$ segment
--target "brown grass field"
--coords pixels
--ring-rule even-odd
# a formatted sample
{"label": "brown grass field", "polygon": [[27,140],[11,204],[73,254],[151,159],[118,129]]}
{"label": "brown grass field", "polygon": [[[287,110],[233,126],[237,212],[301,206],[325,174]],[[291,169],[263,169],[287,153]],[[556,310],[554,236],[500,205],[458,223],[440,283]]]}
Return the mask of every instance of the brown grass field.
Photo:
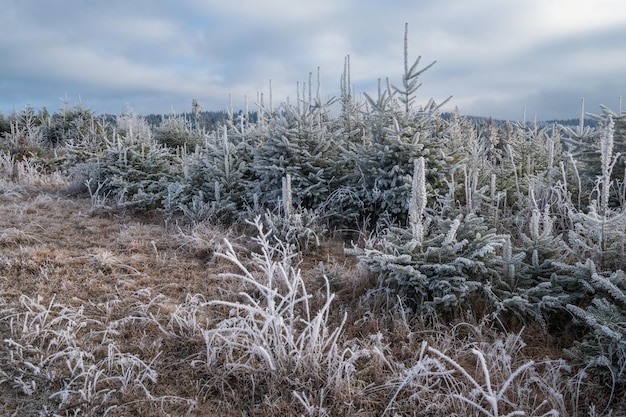
{"label": "brown grass field", "polygon": [[[189,225],[166,223],[158,213],[138,217],[115,210],[94,209],[88,196],[72,194],[62,180],[47,179],[14,181],[5,176],[0,183],[0,416],[342,416],[558,415],[565,416],[625,415],[617,393],[610,393],[601,383],[592,381],[563,360],[562,346],[531,325],[503,330],[497,322],[469,316],[450,324],[404,312],[402,304],[393,294],[377,288],[377,281],[343,253],[344,242],[326,241],[313,253],[299,253],[264,268],[287,265],[286,271],[273,270],[290,278],[299,273],[305,287],[296,290],[310,298],[295,298],[279,319],[265,317],[263,311],[274,311],[263,288],[237,278],[245,274],[230,260],[215,254],[228,252],[227,238],[250,277],[260,280],[269,276],[252,253],[262,253],[263,245],[254,240],[255,229],[245,224],[228,230],[208,224]],[[265,344],[268,336],[281,334],[279,342]],[[276,291],[288,290],[289,285],[276,283]]]}

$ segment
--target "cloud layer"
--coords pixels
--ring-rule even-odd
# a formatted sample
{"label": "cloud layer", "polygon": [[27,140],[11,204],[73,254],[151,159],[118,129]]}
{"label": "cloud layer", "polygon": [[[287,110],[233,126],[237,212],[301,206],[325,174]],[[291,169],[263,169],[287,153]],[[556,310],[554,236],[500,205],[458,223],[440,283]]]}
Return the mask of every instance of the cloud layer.
{"label": "cloud layer", "polygon": [[138,0],[26,2],[19,0],[1,0],[0,5],[0,57],[0,111],[5,114],[28,105],[56,110],[66,94],[94,111],[118,113],[127,105],[142,114],[189,110],[194,97],[207,109],[224,110],[231,95],[235,106],[241,107],[246,96],[252,105],[261,91],[267,96],[271,78],[273,100],[277,102],[296,97],[296,82],[308,81],[308,73],[320,70],[324,96],[337,96],[345,55],[351,56],[352,80],[357,91],[373,92],[378,78],[400,83],[403,64],[404,22],[409,24],[409,53],[413,59],[420,55],[424,66],[436,60],[437,64],[423,75],[420,97],[442,101],[450,95],[454,96],[445,109],[459,108],[461,113],[519,120],[524,111],[541,119],[577,117],[581,97],[585,97],[588,111],[595,112],[600,103],[616,109],[619,95],[626,94],[626,3],[620,0],[573,1],[557,0],[463,0],[433,1],[319,0],[314,2],[299,0],[184,0],[176,2]]}

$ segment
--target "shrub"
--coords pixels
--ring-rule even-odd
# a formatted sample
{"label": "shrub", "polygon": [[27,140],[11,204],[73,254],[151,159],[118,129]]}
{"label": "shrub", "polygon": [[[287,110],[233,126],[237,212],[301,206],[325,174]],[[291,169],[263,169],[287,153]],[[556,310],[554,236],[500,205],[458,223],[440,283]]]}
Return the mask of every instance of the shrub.
{"label": "shrub", "polygon": [[193,151],[198,145],[202,145],[204,141],[201,133],[193,129],[190,122],[181,116],[172,116],[165,119],[160,126],[157,127],[154,132],[154,140],[158,143],[171,149],[184,148]]}
{"label": "shrub", "polygon": [[167,194],[169,185],[180,179],[180,161],[165,148],[155,142],[133,137],[129,135],[122,137],[118,135],[116,139],[106,142],[106,147],[101,154],[94,155],[86,163],[75,168],[74,175],[83,178],[92,196],[96,193],[107,196],[116,203],[118,207],[131,209],[133,211],[143,211],[160,208],[163,201]]}

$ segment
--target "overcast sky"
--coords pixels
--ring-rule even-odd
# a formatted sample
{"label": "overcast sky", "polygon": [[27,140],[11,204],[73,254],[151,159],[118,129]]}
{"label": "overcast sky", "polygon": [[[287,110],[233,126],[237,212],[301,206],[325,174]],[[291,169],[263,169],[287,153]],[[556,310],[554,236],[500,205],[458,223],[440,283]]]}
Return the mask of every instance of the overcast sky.
{"label": "overcast sky", "polygon": [[599,113],[599,103],[618,110],[618,97],[626,94],[626,0],[215,0],[47,0],[0,0],[0,112],[6,114],[30,106],[56,111],[63,105],[61,98],[67,97],[98,113],[119,113],[128,106],[139,114],[189,111],[194,97],[207,110],[224,110],[231,94],[235,108],[242,108],[246,95],[253,109],[259,92],[268,97],[270,78],[274,103],[296,98],[296,82],[308,81],[308,74],[320,68],[323,98],[337,96],[346,54],[351,56],[352,82],[357,92],[374,92],[377,79],[389,78],[393,84],[401,84],[404,26],[408,22],[410,60],[422,56],[422,66],[437,61],[423,76],[418,102],[425,103],[431,98],[439,102],[452,95],[446,111],[458,107],[463,114],[520,120],[525,109],[528,119],[572,118],[578,115],[582,96],[588,112]]}

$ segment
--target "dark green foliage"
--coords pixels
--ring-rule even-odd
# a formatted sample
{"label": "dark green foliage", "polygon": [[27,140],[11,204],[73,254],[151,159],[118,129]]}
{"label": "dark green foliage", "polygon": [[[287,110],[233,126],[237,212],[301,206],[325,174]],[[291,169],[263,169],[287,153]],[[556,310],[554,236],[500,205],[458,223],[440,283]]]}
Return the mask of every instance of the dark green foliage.
{"label": "dark green foliage", "polygon": [[575,317],[577,321],[588,329],[587,335],[581,340],[576,342],[574,348],[569,350],[574,357],[590,368],[606,378],[609,383],[620,388],[626,387],[626,275],[622,270],[611,273],[594,273],[589,281],[595,293],[590,303],[582,306],[571,304],[567,306],[567,310]]}
{"label": "dark green foliage", "polygon": [[188,150],[193,151],[198,146],[202,145],[204,140],[200,131],[194,129],[191,123],[181,116],[167,118],[154,130],[154,140],[162,145],[166,146],[173,149],[185,147]]}
{"label": "dark green foliage", "polygon": [[518,235],[514,245],[509,237],[505,242],[502,258],[502,266],[498,284],[492,290],[497,298],[498,311],[508,314],[513,314],[522,318],[531,318],[538,321],[544,325],[550,321],[549,316],[556,310],[573,301],[569,292],[573,290],[576,281],[576,277],[561,269],[559,261],[564,261],[569,252],[560,235],[555,234],[553,218],[546,207],[543,213],[536,208],[528,220],[528,227]]}
{"label": "dark green foliage", "polygon": [[437,216],[427,217],[427,230],[421,245],[409,230],[401,228],[390,228],[377,244],[363,249],[354,248],[350,253],[358,254],[359,260],[380,276],[382,284],[397,289],[414,306],[420,311],[442,313],[458,313],[472,306],[477,306],[478,299],[485,304],[480,307],[487,311],[493,309],[495,300],[491,299],[490,288],[497,287],[501,257],[498,253],[504,242],[504,237],[497,234],[486,226],[482,218],[471,214],[466,216],[460,215],[453,219],[448,219]]}
{"label": "dark green foliage", "polygon": [[265,131],[252,151],[253,158],[250,167],[252,175],[247,184],[248,201],[255,201],[264,207],[275,207],[282,197],[282,180],[288,173],[291,177],[293,204],[306,209],[313,209],[324,203],[337,186],[337,149],[333,132],[329,132],[326,125],[328,118],[325,110],[328,105],[317,101],[313,103],[306,103],[296,108],[285,106],[275,113],[269,122]]}
{"label": "dark green foliage", "polygon": [[161,203],[167,194],[169,185],[180,179],[180,161],[159,144],[154,142],[128,136],[122,137],[118,136],[117,140],[107,142],[107,146],[102,153],[92,157],[87,161],[85,167],[88,178],[86,182],[92,195],[97,192],[113,200],[119,207],[131,209],[133,211],[145,211],[161,207]]}
{"label": "dark green foliage", "polygon": [[63,146],[69,143],[78,144],[87,142],[91,144],[95,137],[104,135],[104,123],[98,120],[93,112],[79,104],[72,107],[64,107],[60,113],[56,113],[42,121],[42,143],[46,146],[52,148]]}
{"label": "dark green foliage", "polygon": [[6,117],[0,112],[0,138],[4,137],[5,135],[11,131],[11,124],[10,119]]}
{"label": "dark green foliage", "polygon": [[237,217],[237,213],[244,210],[246,204],[244,183],[249,175],[249,165],[251,158],[248,145],[237,135],[229,135],[228,130],[225,126],[222,130],[206,137],[206,143],[204,147],[198,147],[195,152],[184,157],[182,187],[175,197],[176,205],[168,204],[164,205],[169,212],[181,211],[189,217],[199,219],[208,217],[225,222],[231,221]]}

